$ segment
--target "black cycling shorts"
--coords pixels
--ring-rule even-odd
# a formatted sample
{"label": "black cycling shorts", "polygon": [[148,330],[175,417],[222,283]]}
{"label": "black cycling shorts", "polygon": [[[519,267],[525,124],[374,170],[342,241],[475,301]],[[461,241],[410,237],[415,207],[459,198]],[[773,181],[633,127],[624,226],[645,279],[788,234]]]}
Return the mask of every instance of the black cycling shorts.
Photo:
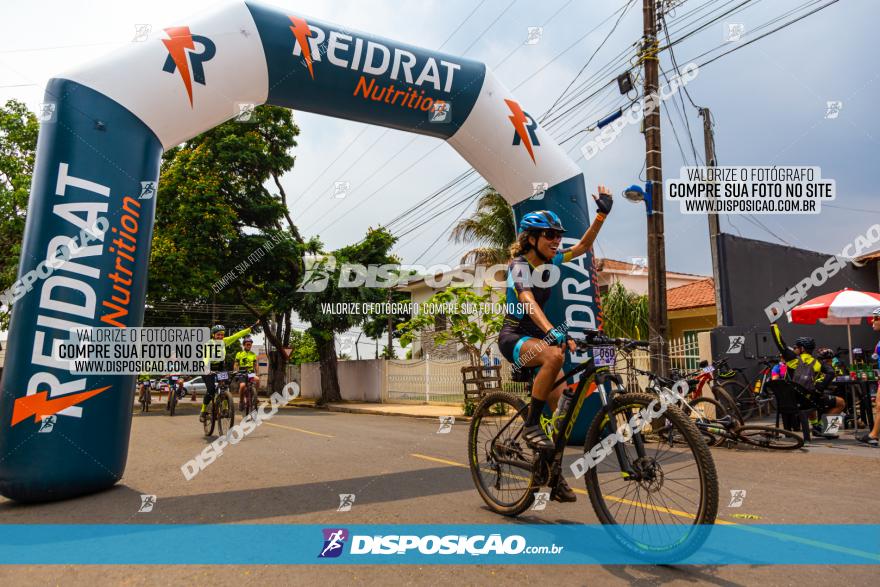
{"label": "black cycling shorts", "polygon": [[536,338],[523,333],[505,324],[499,333],[498,340],[498,346],[501,353],[507,361],[516,365],[520,365],[520,355],[522,346],[528,339]]}
{"label": "black cycling shorts", "polygon": [[836,401],[837,397],[834,395],[826,392],[827,393],[817,394],[814,401],[817,405],[817,408],[822,412],[830,410],[836,407]]}

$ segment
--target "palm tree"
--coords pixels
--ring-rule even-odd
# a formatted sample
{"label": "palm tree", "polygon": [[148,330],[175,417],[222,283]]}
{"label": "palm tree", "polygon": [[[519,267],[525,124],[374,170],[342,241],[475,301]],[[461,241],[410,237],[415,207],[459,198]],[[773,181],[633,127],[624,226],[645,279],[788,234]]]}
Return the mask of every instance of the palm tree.
{"label": "palm tree", "polygon": [[490,265],[506,262],[509,258],[509,248],[517,238],[513,211],[509,203],[493,188],[487,185],[482,191],[477,203],[477,208],[473,215],[458,222],[452,230],[450,237],[455,243],[472,242],[480,245],[470,250],[463,255],[461,262],[465,264]]}
{"label": "palm tree", "polygon": [[617,281],[610,285],[606,293],[602,295],[601,302],[602,312],[604,319],[603,325],[605,333],[611,337],[623,337],[639,339],[646,338],[648,333],[648,303],[646,295],[640,295],[626,290],[621,282]]}

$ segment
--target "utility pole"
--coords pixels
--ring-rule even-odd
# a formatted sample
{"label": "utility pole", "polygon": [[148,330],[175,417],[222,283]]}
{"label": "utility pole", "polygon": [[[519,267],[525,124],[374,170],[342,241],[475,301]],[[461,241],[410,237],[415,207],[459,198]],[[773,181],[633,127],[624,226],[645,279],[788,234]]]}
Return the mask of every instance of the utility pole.
{"label": "utility pole", "polygon": [[388,288],[387,300],[389,309],[387,320],[387,358],[391,359],[392,353],[393,344],[392,337],[393,321],[393,317],[390,311],[390,307],[392,298],[392,290]]}
{"label": "utility pole", "polygon": [[667,335],[668,331],[665,248],[663,209],[663,185],[661,151],[660,106],[658,94],[659,64],[657,34],[657,8],[655,0],[643,0],[643,44],[640,57],[644,68],[644,94],[646,102],[644,124],[646,148],[646,178],[652,185],[652,214],[647,217],[649,327],[651,347],[651,370],[664,376],[668,373]]}
{"label": "utility pole", "polygon": [[[716,326],[724,326],[724,319],[721,295],[720,276],[720,268],[718,250],[718,237],[721,231],[718,214],[713,212],[707,215],[708,219],[710,246],[716,305]],[[713,125],[709,108],[702,107],[699,112],[703,120],[705,159],[707,167],[715,167],[717,163],[715,157]]]}

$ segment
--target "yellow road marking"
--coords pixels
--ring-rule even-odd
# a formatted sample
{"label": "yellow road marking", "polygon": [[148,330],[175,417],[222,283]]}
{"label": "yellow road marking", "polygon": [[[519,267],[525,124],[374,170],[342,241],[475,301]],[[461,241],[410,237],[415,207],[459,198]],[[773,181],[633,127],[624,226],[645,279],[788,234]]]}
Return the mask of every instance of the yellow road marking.
{"label": "yellow road marking", "polygon": [[333,438],[336,436],[315,432],[295,427],[293,427],[272,423],[263,421],[262,424],[267,426],[271,426],[286,429],[296,431],[312,435],[329,438]]}
{"label": "yellow road marking", "polygon": [[[872,560],[880,561],[880,555],[874,553],[794,536],[787,534],[747,525],[716,519],[715,525],[726,525],[733,526],[740,530],[766,535],[786,541],[793,542],[841,553],[853,555]],[[624,499],[602,494],[604,498],[610,500],[664,512],[692,519],[696,516],[682,512]],[[445,459],[414,453],[409,456],[444,464],[465,468],[469,468],[469,465]],[[574,492],[587,495],[587,491],[577,488],[572,488]],[[518,477],[525,480],[529,480],[524,477]]]}
{"label": "yellow road marking", "polygon": [[[670,514],[691,519],[696,517],[691,514],[677,510],[661,507],[603,494],[604,498],[611,501],[632,505],[646,509]],[[411,456],[444,464],[466,468],[470,466],[461,463],[424,455],[412,453]],[[584,495],[588,495],[588,491],[577,488],[571,488],[574,492]],[[721,525],[734,525],[734,523],[722,520],[716,520],[716,524]],[[528,481],[528,478],[520,476],[507,474],[509,476]]]}

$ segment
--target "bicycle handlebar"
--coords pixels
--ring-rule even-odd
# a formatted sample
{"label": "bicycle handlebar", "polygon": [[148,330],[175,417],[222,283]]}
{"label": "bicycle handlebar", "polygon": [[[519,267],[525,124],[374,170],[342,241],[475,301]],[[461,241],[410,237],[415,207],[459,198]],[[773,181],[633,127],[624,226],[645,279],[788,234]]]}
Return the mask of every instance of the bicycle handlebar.
{"label": "bicycle handlebar", "polygon": [[630,349],[639,347],[644,348],[648,348],[651,344],[646,341],[623,338],[614,338],[605,336],[599,331],[586,331],[584,339],[573,339],[576,346],[580,349],[586,349],[597,346],[616,346]]}

